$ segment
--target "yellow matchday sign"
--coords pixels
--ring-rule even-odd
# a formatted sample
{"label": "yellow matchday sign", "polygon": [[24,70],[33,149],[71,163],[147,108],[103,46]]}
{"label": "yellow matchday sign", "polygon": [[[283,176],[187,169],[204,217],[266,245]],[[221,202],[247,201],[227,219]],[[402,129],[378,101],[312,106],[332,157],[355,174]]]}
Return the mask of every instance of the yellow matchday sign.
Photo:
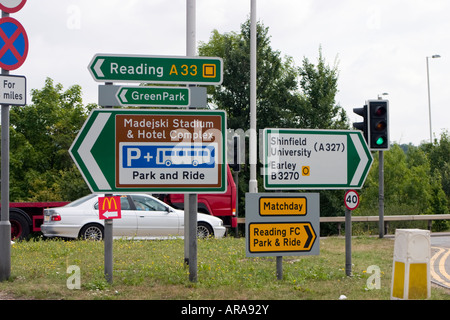
{"label": "yellow matchday sign", "polygon": [[263,216],[280,215],[307,215],[307,202],[305,197],[261,197],[259,200],[259,214]]}
{"label": "yellow matchday sign", "polygon": [[264,252],[293,252],[310,251],[316,239],[316,235],[311,223],[307,222],[295,223],[249,223],[249,250],[251,253]]}

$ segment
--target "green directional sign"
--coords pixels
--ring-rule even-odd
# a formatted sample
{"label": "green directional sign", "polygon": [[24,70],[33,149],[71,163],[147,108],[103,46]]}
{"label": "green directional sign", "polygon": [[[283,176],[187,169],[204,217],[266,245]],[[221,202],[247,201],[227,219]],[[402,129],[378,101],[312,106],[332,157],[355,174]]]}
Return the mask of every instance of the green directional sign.
{"label": "green directional sign", "polygon": [[88,68],[95,81],[103,82],[130,82],[190,84],[207,85],[219,85],[222,83],[223,67],[223,62],[221,58],[213,57],[189,57],[185,56],[181,57],[161,56],[123,55],[107,54],[96,54],[91,61]]}
{"label": "green directional sign", "polygon": [[148,106],[164,107],[168,106],[179,107],[186,107],[190,105],[190,89],[185,87],[134,87],[122,86],[117,93],[117,99],[122,106]]}
{"label": "green directional sign", "polygon": [[104,193],[115,192],[139,192],[172,193],[188,192],[199,193],[222,193],[227,190],[225,153],[226,118],[224,110],[151,110],[123,109],[95,109],[89,116],[69,151],[92,192]]}
{"label": "green directional sign", "polygon": [[264,158],[264,184],[266,189],[345,189],[349,188],[358,189],[362,187],[373,161],[372,156],[360,131],[340,130],[314,130],[292,129],[265,129],[263,146]]}

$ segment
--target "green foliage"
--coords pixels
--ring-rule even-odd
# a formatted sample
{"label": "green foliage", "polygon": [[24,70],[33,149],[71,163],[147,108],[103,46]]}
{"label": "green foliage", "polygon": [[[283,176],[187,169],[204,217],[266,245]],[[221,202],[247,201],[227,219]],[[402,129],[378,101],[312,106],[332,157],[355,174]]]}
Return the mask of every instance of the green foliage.
{"label": "green foliage", "polygon": [[[448,197],[443,189],[443,179],[441,175],[441,171],[431,165],[430,154],[444,154],[438,149],[442,147],[438,145],[432,146],[423,146],[417,147],[410,145],[402,147],[397,144],[393,144],[389,151],[384,151],[384,181],[385,187],[384,191],[385,215],[418,214],[446,214],[450,212]],[[378,182],[379,162],[378,153],[374,153],[374,162],[361,194],[361,207],[353,212],[357,215],[377,215],[378,205],[378,190],[379,186]],[[447,221],[440,221],[433,224],[433,229],[437,231],[448,229]],[[444,166],[450,161],[447,154],[447,159],[443,158],[440,161],[434,160]],[[443,135],[443,140],[448,139],[448,136]]]}
{"label": "green foliage", "polygon": [[83,107],[80,86],[75,85],[64,91],[61,84],[54,85],[52,79],[47,78],[44,87],[40,90],[32,89],[32,104],[21,107],[12,107],[10,114],[10,150],[11,154],[10,161],[11,165],[10,176],[11,201],[43,201],[72,200],[89,192],[87,187],[69,155],[68,150],[87,117],[88,112],[95,106]]}
{"label": "green foliage", "polygon": [[348,123],[345,111],[338,105],[336,105],[335,98],[337,92],[338,70],[336,65],[331,69],[325,62],[320,48],[317,66],[313,64],[305,57],[303,61],[303,65],[300,69],[300,83],[303,93],[301,97],[301,116],[298,127],[305,128],[330,129],[348,129]]}
{"label": "green foliage", "polygon": [[[258,22],[257,29],[257,121],[258,129],[271,127],[288,128],[348,128],[345,111],[335,104],[335,96],[337,92],[337,83],[338,75],[337,66],[328,67],[319,49],[319,57],[317,67],[305,57],[301,68],[296,67],[292,58],[288,56],[282,57],[280,52],[272,49],[270,43],[269,28]],[[216,30],[212,32],[209,42],[199,44],[199,55],[222,57],[224,62],[224,79],[221,86],[209,87],[210,102],[219,108],[227,111],[228,117],[228,128],[249,130],[250,83],[250,20],[241,25],[241,33],[232,32],[221,34]]]}

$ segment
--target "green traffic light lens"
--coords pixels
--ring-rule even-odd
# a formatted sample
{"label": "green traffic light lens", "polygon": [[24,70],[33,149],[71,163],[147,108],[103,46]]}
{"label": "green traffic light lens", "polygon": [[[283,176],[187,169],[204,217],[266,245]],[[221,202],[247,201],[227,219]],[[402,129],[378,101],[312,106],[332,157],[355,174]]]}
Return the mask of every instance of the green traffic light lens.
{"label": "green traffic light lens", "polygon": [[376,145],[380,146],[384,144],[385,142],[385,141],[384,137],[379,137],[378,139],[377,137],[376,144]]}

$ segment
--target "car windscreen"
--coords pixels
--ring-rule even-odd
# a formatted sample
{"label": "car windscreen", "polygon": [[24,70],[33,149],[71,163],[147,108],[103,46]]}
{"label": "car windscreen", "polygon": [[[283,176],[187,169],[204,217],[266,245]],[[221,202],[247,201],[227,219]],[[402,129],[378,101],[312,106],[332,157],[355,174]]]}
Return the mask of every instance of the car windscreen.
{"label": "car windscreen", "polygon": [[87,201],[92,198],[98,196],[95,194],[91,194],[76,200],[66,205],[65,207],[75,207]]}

